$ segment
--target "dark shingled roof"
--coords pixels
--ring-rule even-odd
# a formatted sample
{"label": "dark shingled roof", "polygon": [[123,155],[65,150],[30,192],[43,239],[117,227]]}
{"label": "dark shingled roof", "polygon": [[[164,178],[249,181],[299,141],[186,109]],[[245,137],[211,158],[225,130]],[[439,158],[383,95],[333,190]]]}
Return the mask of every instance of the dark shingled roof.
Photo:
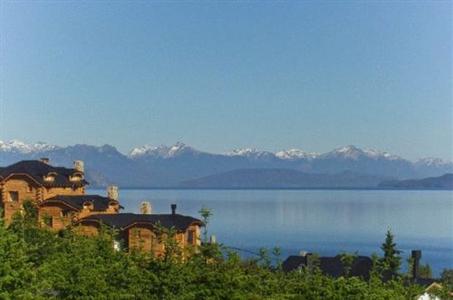
{"label": "dark shingled roof", "polygon": [[416,284],[427,287],[433,283],[437,282],[441,282],[441,280],[440,279],[426,278],[422,278],[418,277],[413,280],[413,282]]}
{"label": "dark shingled roof", "polygon": [[135,223],[138,223],[154,225],[158,223],[167,228],[173,227],[179,231],[185,231],[191,224],[196,223],[202,225],[202,222],[198,219],[188,216],[177,214],[142,214],[124,213],[119,214],[106,214],[92,215],[87,217],[80,220],[79,223],[83,223],[85,221],[93,221],[102,223],[106,225],[120,229],[124,229],[130,226]]}
{"label": "dark shingled roof", "polygon": [[[72,182],[69,180],[69,176],[77,172],[75,169],[71,168],[59,167],[55,167],[41,161],[37,160],[24,160],[11,165],[6,167],[0,168],[0,177],[4,179],[5,178],[12,174],[17,173],[27,174],[32,177],[35,181],[44,186],[49,187],[78,187],[83,186],[89,183],[84,179],[77,182]],[[55,180],[51,182],[44,181],[44,176],[52,172],[56,173]]]}
{"label": "dark shingled roof", "polygon": [[[60,201],[66,204],[79,210],[83,209],[83,204],[88,201],[92,202],[94,207],[94,211],[105,211],[108,207],[110,202],[115,200],[105,197],[98,195],[59,195],[45,200],[39,205],[44,205],[50,203],[48,202],[53,202]],[[124,208],[121,205],[120,208]]]}
{"label": "dark shingled roof", "polygon": [[[341,259],[340,255],[333,257],[319,257],[319,267],[323,274],[335,277],[345,276],[345,269]],[[354,276],[361,277],[365,279],[369,279],[370,272],[372,268],[372,261],[369,257],[363,256],[357,256],[353,262],[348,276]],[[289,272],[308,265],[308,256],[290,256],[283,262],[282,267],[285,272]]]}

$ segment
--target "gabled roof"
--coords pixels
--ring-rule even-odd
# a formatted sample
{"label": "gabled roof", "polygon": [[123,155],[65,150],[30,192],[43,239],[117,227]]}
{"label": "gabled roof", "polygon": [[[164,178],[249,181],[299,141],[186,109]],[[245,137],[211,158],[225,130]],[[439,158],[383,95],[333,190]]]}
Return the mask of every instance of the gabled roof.
{"label": "gabled roof", "polygon": [[[5,179],[10,176],[14,174],[24,174],[28,176],[36,182],[42,186],[51,187],[77,187],[86,185],[89,183],[83,179],[76,182],[72,182],[69,180],[69,176],[81,172],[71,168],[59,167],[55,167],[41,161],[37,160],[24,160],[11,165],[6,167],[0,168],[0,179]],[[54,181],[50,182],[44,180],[44,176],[48,175],[50,173],[56,173]]]}
{"label": "gabled roof", "polygon": [[201,220],[188,216],[177,214],[144,214],[123,213],[119,214],[107,214],[91,215],[80,220],[79,224],[88,221],[92,221],[104,224],[121,230],[126,229],[136,224],[145,224],[153,226],[159,223],[164,227],[169,228],[173,227],[179,231],[185,231],[190,225],[195,224],[202,225]]}
{"label": "gabled roof", "polygon": [[[345,276],[345,268],[340,255],[333,257],[319,257],[319,267],[323,274],[335,277]],[[351,269],[348,276],[354,276],[361,277],[368,280],[370,272],[372,268],[372,261],[369,257],[363,256],[357,256],[351,265]],[[289,256],[283,263],[282,267],[285,272],[289,272],[308,265],[309,256]]]}
{"label": "gabled roof", "polygon": [[[109,198],[98,195],[60,195],[44,200],[39,206],[45,205],[50,203],[61,202],[77,210],[82,210],[84,202],[92,202],[94,207],[94,211],[105,211],[108,207],[110,202],[114,201],[117,202],[117,201]],[[124,208],[121,205],[120,208]]]}

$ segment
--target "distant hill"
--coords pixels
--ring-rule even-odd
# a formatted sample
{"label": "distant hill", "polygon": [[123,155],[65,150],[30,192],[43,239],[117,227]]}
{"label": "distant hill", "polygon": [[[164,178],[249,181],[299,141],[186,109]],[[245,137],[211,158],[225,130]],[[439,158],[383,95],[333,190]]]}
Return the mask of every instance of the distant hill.
{"label": "distant hill", "polygon": [[432,177],[420,179],[405,180],[401,180],[385,181],[379,184],[379,187],[386,188],[390,188],[413,189],[453,189],[453,174],[449,173],[438,177]]}
{"label": "distant hill", "polygon": [[[237,149],[227,153],[219,154],[204,152],[182,143],[177,143],[171,146],[145,146],[134,148],[126,154],[109,145],[97,146],[79,144],[65,147],[43,143],[28,144],[17,140],[6,142],[0,141],[0,166],[5,166],[24,159],[38,159],[42,157],[49,157],[51,164],[63,166],[71,166],[74,160],[85,160],[86,176],[92,187],[101,187],[111,184],[116,184],[121,187],[144,188],[176,187],[196,179],[235,170],[254,169],[280,169],[298,171],[292,173],[284,172],[287,179],[285,184],[292,184],[288,177],[294,175],[295,186],[300,185],[300,173],[313,174],[313,178],[320,174],[325,174],[319,185],[326,185],[326,174],[334,176],[346,172],[353,174],[365,174],[383,179],[387,178],[402,179],[431,177],[453,172],[453,163],[431,158],[422,159],[414,162],[386,152],[352,146],[344,146],[325,153],[306,152],[299,149],[292,149],[275,152],[261,151],[254,149]],[[357,182],[360,188],[364,185],[358,181],[350,180],[351,183]],[[269,187],[273,187],[273,179]]]}
{"label": "distant hill", "polygon": [[191,180],[185,181],[181,183],[181,187],[206,188],[367,188],[376,187],[378,183],[382,181],[383,177],[359,174],[351,172],[344,172],[336,174],[318,174],[301,172],[296,170],[288,169],[239,169]]}

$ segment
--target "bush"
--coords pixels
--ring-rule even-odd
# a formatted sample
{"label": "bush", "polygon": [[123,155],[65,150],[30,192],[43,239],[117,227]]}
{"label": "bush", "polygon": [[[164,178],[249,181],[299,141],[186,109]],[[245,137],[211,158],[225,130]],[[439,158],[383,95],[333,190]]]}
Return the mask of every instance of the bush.
{"label": "bush", "polygon": [[[127,253],[114,250],[112,245],[116,234],[110,230],[102,230],[98,237],[86,237],[75,234],[70,230],[54,233],[18,216],[10,227],[6,228],[0,223],[0,299],[21,299],[25,298],[42,299],[54,298],[77,299],[81,298],[122,299],[410,299],[422,291],[419,287],[402,285],[402,281],[393,280],[384,284],[377,275],[366,281],[353,277],[343,277],[336,279],[325,276],[315,269],[285,274],[278,268],[270,267],[267,254],[263,249],[261,258],[254,260],[241,260],[237,253],[223,249],[221,245],[205,244],[189,258],[177,255],[172,259],[168,256],[162,260],[141,252]],[[181,253],[170,244],[172,253]],[[171,232],[166,232],[165,236],[171,237]],[[170,239],[164,243],[171,243]]]}

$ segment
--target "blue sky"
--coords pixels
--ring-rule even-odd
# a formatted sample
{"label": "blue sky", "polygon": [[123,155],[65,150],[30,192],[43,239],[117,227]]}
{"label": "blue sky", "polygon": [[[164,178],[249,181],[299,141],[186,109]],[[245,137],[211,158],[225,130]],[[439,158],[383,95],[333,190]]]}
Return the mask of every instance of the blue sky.
{"label": "blue sky", "polygon": [[352,144],[386,150],[412,159],[429,156],[451,159],[453,151],[452,2],[313,2],[107,2],[1,1],[0,31],[1,35],[1,75],[0,140],[16,138],[30,142],[41,141],[63,145],[79,143],[111,144],[126,152],[132,147],[144,144],[170,144],[181,141],[206,151],[221,152],[238,147],[252,147],[273,151],[293,147],[322,152],[343,145]]}

